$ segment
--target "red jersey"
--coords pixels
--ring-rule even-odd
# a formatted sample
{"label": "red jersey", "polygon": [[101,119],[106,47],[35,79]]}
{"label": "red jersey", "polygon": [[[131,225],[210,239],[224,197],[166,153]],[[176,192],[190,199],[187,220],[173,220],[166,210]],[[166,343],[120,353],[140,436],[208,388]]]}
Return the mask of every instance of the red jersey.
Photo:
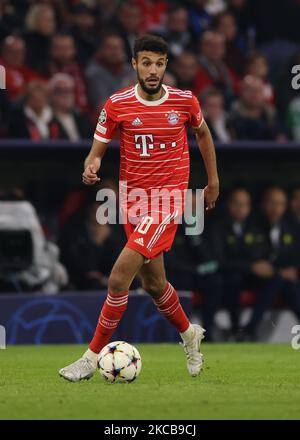
{"label": "red jersey", "polygon": [[169,190],[176,189],[184,190],[188,187],[189,175],[189,152],[186,126],[198,127],[202,124],[203,118],[198,99],[190,92],[163,85],[164,95],[158,100],[152,101],[144,100],[138,93],[137,84],[116,93],[109,98],[101,111],[99,119],[94,136],[98,141],[109,142],[113,137],[115,132],[119,127],[120,135],[120,181],[122,186],[126,182],[128,191],[134,188],[140,188],[149,191],[155,188],[160,189],[165,188]]}

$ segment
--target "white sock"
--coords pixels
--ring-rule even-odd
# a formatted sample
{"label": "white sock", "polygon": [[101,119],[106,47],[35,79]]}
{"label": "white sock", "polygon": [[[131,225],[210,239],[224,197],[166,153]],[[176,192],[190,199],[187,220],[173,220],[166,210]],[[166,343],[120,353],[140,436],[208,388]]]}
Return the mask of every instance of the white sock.
{"label": "white sock", "polygon": [[88,348],[86,352],[83,355],[83,357],[85,357],[92,361],[96,368],[98,359],[98,354],[93,352],[93,351]]}
{"label": "white sock", "polygon": [[188,329],[184,332],[180,333],[180,335],[184,343],[188,343],[194,337],[195,331],[195,330],[192,324],[190,322]]}

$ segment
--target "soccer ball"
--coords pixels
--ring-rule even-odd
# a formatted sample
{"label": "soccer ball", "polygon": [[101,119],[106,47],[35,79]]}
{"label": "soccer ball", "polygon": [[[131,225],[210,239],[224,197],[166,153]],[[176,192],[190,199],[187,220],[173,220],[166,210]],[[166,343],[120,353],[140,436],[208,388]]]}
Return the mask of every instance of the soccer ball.
{"label": "soccer ball", "polygon": [[142,364],[140,355],[137,349],[133,346],[123,341],[116,341],[110,343],[103,348],[99,354],[98,363],[99,370],[101,377],[110,383],[129,383],[135,380],[140,373]]}

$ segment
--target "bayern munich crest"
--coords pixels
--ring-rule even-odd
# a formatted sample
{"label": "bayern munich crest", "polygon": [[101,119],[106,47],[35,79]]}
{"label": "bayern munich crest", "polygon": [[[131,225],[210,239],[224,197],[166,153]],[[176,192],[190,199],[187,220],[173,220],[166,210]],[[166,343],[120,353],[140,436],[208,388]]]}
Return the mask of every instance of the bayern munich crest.
{"label": "bayern munich crest", "polygon": [[177,124],[179,120],[179,116],[180,116],[178,112],[173,110],[167,113],[166,114],[169,124],[173,125]]}

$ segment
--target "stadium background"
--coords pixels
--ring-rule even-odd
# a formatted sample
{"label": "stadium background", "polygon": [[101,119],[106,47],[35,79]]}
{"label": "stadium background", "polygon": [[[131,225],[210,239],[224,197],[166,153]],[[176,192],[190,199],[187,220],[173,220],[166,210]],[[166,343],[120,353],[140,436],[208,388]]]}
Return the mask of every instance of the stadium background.
{"label": "stadium background", "polygon": [[[164,36],[170,43],[171,52],[166,83],[193,91],[199,98],[206,120],[211,128],[216,144],[221,185],[221,195],[215,212],[207,216],[206,223],[212,236],[219,219],[229,218],[227,210],[228,194],[236,187],[246,188],[253,197],[252,216],[260,221],[262,194],[269,185],[280,186],[290,199],[299,197],[300,180],[299,175],[300,143],[299,120],[300,100],[298,91],[292,88],[292,66],[298,64],[300,51],[298,26],[300,15],[300,4],[298,0],[278,1],[233,0],[155,1],[92,1],[31,1],[3,0],[0,7],[1,64],[6,68],[6,90],[0,90],[0,117],[1,267],[0,324],[7,328],[7,341],[13,343],[68,342],[83,342],[89,339],[102,301],[111,264],[124,243],[123,232],[116,227],[111,231],[98,228],[93,222],[95,210],[95,190],[83,188],[81,182],[82,164],[90,146],[94,125],[102,105],[111,94],[135,81],[129,62],[132,44],[135,37],[147,31]],[[201,244],[186,243],[179,233],[179,238],[167,259],[168,274],[182,292],[185,307],[195,319],[202,319],[205,288],[201,269],[212,260],[218,262],[220,268],[208,273],[222,273],[222,266],[215,255],[203,255]],[[136,281],[128,315],[119,331],[123,338],[133,341],[173,341],[177,338],[168,325],[158,318]],[[261,340],[289,341],[291,325],[298,321],[291,312],[282,312],[288,306],[282,298],[277,298],[258,335]],[[17,200],[27,200],[35,209],[42,227],[39,245],[43,248],[43,263],[33,258],[24,228],[24,217],[36,214],[25,205],[18,211],[11,211]],[[116,139],[111,144],[102,167],[102,184],[116,189],[118,173],[118,143]],[[191,132],[191,188],[201,188],[205,183],[204,168]],[[212,339],[231,340],[237,336],[231,333],[227,314],[221,311],[217,317]],[[242,319],[247,318],[255,303],[255,289],[241,289],[236,311],[247,309]],[[293,226],[295,248],[299,250],[299,200],[293,214],[288,206],[285,215]],[[226,310],[227,304],[226,292],[224,288],[216,309]],[[204,234],[205,248],[213,249],[211,237]],[[291,264],[297,268],[300,262],[296,258]],[[191,245],[196,256],[190,259]],[[244,259],[243,251],[234,257]],[[14,218],[15,226],[11,227],[10,216]]]}

